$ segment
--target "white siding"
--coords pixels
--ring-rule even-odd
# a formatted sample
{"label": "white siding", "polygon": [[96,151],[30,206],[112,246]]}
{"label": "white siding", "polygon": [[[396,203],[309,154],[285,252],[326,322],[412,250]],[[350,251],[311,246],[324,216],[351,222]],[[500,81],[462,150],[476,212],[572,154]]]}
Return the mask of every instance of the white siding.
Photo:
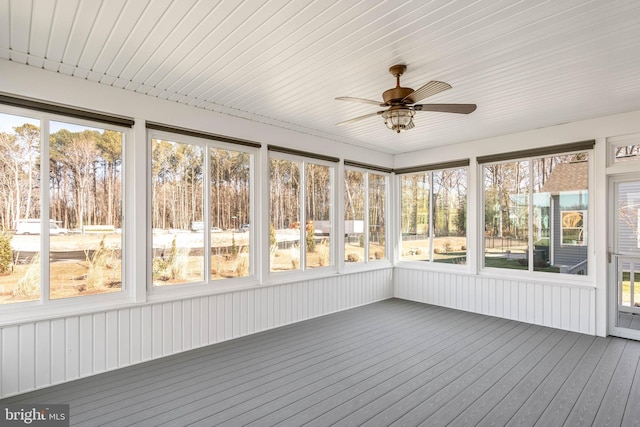
{"label": "white siding", "polygon": [[393,297],[392,268],[380,270],[341,275],[334,277],[185,299],[55,319],[8,326],[0,329],[0,398],[126,366],[253,333]]}
{"label": "white siding", "polygon": [[475,275],[438,272],[396,267],[394,271],[394,297],[510,319],[582,333],[595,335],[595,288],[588,286],[542,283],[529,280],[502,279]]}

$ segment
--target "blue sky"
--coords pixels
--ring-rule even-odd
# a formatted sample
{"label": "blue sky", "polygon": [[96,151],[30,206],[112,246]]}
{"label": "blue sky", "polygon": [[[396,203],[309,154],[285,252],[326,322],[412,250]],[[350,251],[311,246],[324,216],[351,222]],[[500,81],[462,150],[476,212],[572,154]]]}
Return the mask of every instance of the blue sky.
{"label": "blue sky", "polygon": [[[5,132],[9,133],[13,132],[13,127],[20,126],[26,123],[30,123],[39,126],[40,124],[39,119],[0,113],[0,132]],[[62,129],[66,129],[72,132],[77,132],[88,129],[103,132],[104,129],[95,128],[53,121],[50,121],[50,132],[54,133]]]}

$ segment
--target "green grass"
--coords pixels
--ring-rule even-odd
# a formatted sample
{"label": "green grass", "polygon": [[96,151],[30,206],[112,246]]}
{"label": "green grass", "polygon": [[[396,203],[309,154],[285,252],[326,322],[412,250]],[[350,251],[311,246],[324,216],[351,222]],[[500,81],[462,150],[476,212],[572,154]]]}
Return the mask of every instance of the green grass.
{"label": "green grass", "polygon": [[[528,267],[525,263],[524,265],[520,263],[520,260],[516,259],[511,259],[496,257],[485,257],[485,267],[492,268],[517,269],[515,270],[528,270]],[[550,266],[548,267],[535,267],[535,271],[550,272],[555,273],[559,273],[559,268]]]}
{"label": "green grass", "polygon": [[492,268],[516,269],[519,270],[526,270],[529,268],[525,265],[520,264],[519,260],[515,259],[511,259],[496,257],[485,257],[485,267]]}
{"label": "green grass", "polygon": [[466,264],[466,251],[452,251],[445,253],[434,253],[434,257],[433,261],[435,262],[455,264]]}

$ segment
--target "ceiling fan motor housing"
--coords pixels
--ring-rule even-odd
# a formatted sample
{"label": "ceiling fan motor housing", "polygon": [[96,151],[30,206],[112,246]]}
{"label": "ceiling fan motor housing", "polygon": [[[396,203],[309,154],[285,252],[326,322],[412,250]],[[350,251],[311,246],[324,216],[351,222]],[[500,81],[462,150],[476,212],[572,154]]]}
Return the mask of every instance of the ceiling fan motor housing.
{"label": "ceiling fan motor housing", "polygon": [[382,96],[385,104],[391,105],[395,103],[400,103],[405,97],[414,92],[414,90],[410,88],[399,87],[395,87],[384,92]]}

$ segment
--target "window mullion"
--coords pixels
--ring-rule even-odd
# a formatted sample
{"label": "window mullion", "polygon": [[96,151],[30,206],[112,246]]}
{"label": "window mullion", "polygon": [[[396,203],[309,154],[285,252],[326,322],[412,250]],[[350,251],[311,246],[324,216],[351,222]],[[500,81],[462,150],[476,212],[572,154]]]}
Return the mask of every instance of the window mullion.
{"label": "window mullion", "polygon": [[528,180],[528,225],[527,223],[528,231],[527,247],[528,267],[528,271],[533,271],[535,266],[533,265],[534,259],[533,232],[533,212],[534,208],[533,199],[533,177],[535,176],[533,166],[533,159],[530,158],[528,162],[529,163]]}
{"label": "window mullion", "polygon": [[300,226],[299,227],[299,238],[300,270],[303,271],[306,269],[306,196],[306,173],[307,161],[303,161],[299,163],[300,167],[300,180],[299,203]]}
{"label": "window mullion", "polygon": [[[40,208],[40,225],[41,229],[40,236],[40,282],[41,302],[45,303],[50,300],[50,232],[49,207],[50,209],[49,196],[49,185],[41,185],[40,192],[41,199]],[[41,131],[40,152],[41,156],[40,177],[41,182],[48,182],[50,158],[49,140],[50,142],[50,120],[46,118],[41,121]]]}
{"label": "window mullion", "polygon": [[369,173],[365,171],[364,176],[364,231],[364,236],[363,240],[364,250],[364,262],[368,263],[370,259],[369,256],[369,241],[370,219],[370,207],[369,203],[370,199],[369,186]]}
{"label": "window mullion", "polygon": [[203,193],[202,197],[203,204],[202,211],[204,226],[204,234],[203,238],[204,246],[203,274],[204,282],[210,285],[212,281],[211,274],[211,230],[212,230],[210,202],[210,157],[211,157],[209,145],[205,145],[203,152],[203,187],[202,189]]}
{"label": "window mullion", "polygon": [[433,219],[434,215],[434,190],[433,177],[434,171],[428,172],[429,188],[429,201],[428,199],[429,207],[429,222],[428,226],[429,234],[429,242],[430,252],[429,261],[434,263],[434,223]]}

